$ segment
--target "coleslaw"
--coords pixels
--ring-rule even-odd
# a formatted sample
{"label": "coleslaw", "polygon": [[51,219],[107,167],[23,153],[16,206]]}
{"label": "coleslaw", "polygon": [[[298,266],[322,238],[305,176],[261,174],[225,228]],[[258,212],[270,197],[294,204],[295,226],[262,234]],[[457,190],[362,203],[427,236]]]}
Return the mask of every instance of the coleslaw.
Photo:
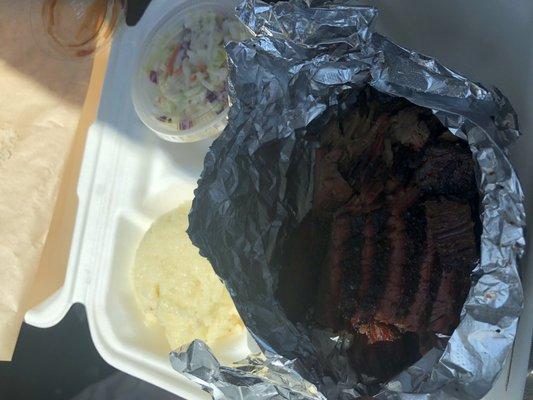
{"label": "coleslaw", "polygon": [[149,57],[145,67],[146,78],[151,82],[153,90],[152,102],[158,113],[157,119],[179,131],[187,130],[213,119],[228,108],[227,64],[224,46],[228,41],[243,40],[246,36],[245,30],[237,19],[212,11],[192,12],[183,19],[182,27],[178,27],[176,35],[168,35],[155,45]]}

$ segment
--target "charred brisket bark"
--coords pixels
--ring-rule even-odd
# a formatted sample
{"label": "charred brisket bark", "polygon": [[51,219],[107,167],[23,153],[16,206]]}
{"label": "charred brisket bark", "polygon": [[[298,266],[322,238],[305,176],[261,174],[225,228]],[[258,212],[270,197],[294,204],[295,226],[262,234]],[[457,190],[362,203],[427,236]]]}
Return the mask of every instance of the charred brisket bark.
{"label": "charred brisket bark", "polygon": [[[478,192],[475,181],[474,165],[468,145],[452,136],[429,111],[400,99],[389,97],[368,88],[362,92],[355,107],[338,121],[332,121],[321,135],[321,146],[316,152],[313,210],[288,243],[280,281],[280,299],[291,319],[301,321],[306,315],[315,325],[351,334],[353,339],[349,354],[352,365],[361,374],[383,381],[393,376],[414,362],[432,346],[435,333],[450,334],[459,322],[460,310],[470,287],[470,274],[479,257],[479,233]],[[300,307],[288,306],[290,296],[301,298]]]}

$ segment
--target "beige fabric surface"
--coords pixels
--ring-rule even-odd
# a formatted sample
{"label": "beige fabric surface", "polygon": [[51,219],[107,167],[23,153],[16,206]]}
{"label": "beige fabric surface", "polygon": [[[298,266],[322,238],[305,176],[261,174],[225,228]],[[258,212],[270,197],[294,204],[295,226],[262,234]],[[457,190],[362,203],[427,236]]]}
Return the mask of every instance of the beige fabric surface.
{"label": "beige fabric surface", "polygon": [[[26,307],[50,294],[39,281],[49,281],[46,287],[57,288],[63,278],[75,208],[75,182],[83,147],[85,131],[96,108],[99,88],[93,90],[89,104],[84,105],[91,74],[93,59],[71,60],[50,57],[38,47],[32,37],[29,19],[29,5],[33,0],[0,0],[0,113],[0,360],[11,359]],[[56,240],[46,242],[51,220],[57,222],[50,236]],[[44,255],[42,268],[38,268],[45,244],[48,250]],[[60,189],[65,194],[54,211]],[[69,156],[71,148],[77,149],[75,158]],[[39,269],[39,278],[34,287],[35,277]],[[61,184],[64,176],[70,185]],[[80,120],[82,108],[87,115]]]}

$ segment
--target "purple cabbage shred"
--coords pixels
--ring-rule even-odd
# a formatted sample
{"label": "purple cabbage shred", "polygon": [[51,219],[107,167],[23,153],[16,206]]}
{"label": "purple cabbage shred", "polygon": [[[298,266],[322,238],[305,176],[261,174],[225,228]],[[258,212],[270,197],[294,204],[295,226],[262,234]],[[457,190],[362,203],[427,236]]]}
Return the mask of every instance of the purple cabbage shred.
{"label": "purple cabbage shred", "polygon": [[210,103],[212,103],[217,100],[217,94],[212,91],[208,90],[206,94],[206,100]]}
{"label": "purple cabbage shred", "polygon": [[179,123],[179,129],[182,130],[186,130],[192,128],[193,124],[194,123],[190,120],[186,119],[185,120],[181,120]]}

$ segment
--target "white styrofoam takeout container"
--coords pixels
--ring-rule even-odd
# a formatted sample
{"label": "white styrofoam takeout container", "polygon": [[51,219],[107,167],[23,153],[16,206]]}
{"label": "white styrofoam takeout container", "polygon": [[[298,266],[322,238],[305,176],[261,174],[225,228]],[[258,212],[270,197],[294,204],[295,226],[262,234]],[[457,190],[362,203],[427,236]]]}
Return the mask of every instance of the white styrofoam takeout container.
{"label": "white styrofoam takeout container", "polygon": [[[89,131],[78,187],[79,205],[65,283],[62,289],[26,314],[25,322],[38,327],[49,327],[59,323],[73,303],[83,303],[86,308],[90,331],[97,350],[107,362],[117,368],[188,399],[205,399],[210,398],[195,385],[171,369],[168,359],[168,348],[162,331],[145,327],[134,302],[129,284],[129,272],[136,248],[143,234],[155,218],[191,197],[210,141],[176,145],[160,140],[147,129],[137,117],[130,99],[130,84],[140,43],[161,17],[181,0],[153,0],[137,27],[122,30],[115,38],[110,58],[97,121]],[[533,65],[533,48],[524,41],[533,36],[533,25],[526,23],[533,14],[533,3],[517,0],[515,7],[483,8],[485,0],[473,0],[466,5],[460,0],[451,0],[444,5],[438,0],[406,0],[400,4],[377,0],[372,2],[383,10],[377,26],[400,43],[438,57],[445,63],[488,83],[496,83],[509,95],[522,118],[522,132],[531,133],[533,119],[526,110],[533,106],[532,80],[525,80],[532,71],[523,69]],[[485,400],[521,400],[529,351],[533,316],[531,288],[533,272],[530,267],[525,274],[527,301],[513,353],[500,377]],[[525,136],[514,160],[527,194],[532,188],[524,176],[531,166],[532,139]],[[242,358],[248,354],[251,340],[245,336],[214,351],[223,359],[229,361]],[[494,53],[505,54],[509,46],[520,51],[516,66],[507,64],[512,60],[511,56],[495,58]],[[491,48],[487,49],[479,43],[480,34]],[[496,29],[494,23],[504,24],[509,30]],[[454,26],[444,31],[435,27],[446,27],[452,21]]]}
{"label": "white styrofoam takeout container", "polygon": [[[203,159],[211,141],[177,145],[163,141],[149,131],[138,118],[131,101],[131,79],[134,73],[136,56],[144,37],[167,11],[176,7],[178,0],[155,1],[147,10],[141,22],[135,27],[121,30],[114,40],[107,71],[97,120],[89,131],[78,186],[79,205],[64,286],[50,298],[26,314],[26,322],[37,327],[49,327],[59,323],[73,303],[85,304],[91,336],[98,351],[108,363],[125,372],[145,380],[187,399],[209,399],[208,395],[171,368],[168,358],[169,349],[163,330],[156,327],[146,327],[136,305],[131,288],[129,274],[138,244],[151,223],[160,215],[174,208],[183,201],[192,199],[195,186],[203,165]],[[240,337],[212,349],[222,360],[237,361],[247,356],[253,343],[245,333]]]}

